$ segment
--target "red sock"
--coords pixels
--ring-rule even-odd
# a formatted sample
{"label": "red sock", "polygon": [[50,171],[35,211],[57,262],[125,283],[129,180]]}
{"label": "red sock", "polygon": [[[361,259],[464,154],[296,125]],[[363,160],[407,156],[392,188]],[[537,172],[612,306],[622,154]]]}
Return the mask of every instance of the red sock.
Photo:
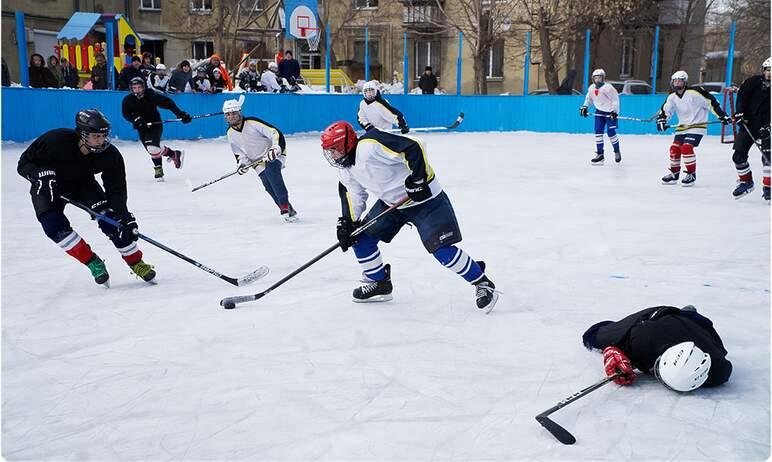
{"label": "red sock", "polygon": [[681,147],[685,168],[688,173],[696,173],[696,156],[693,149],[692,145],[688,143],[684,143]]}
{"label": "red sock", "polygon": [[[68,245],[69,248],[65,248],[66,253],[73,257],[83,264],[86,264],[90,261],[94,254],[89,245],[79,236],[75,233],[76,239],[74,240],[74,244]],[[58,244],[62,246],[63,241]]]}
{"label": "red sock", "polygon": [[681,152],[681,144],[678,142],[673,142],[670,147],[670,171],[674,173],[679,173],[680,168]]}
{"label": "red sock", "polygon": [[141,251],[137,249],[136,251],[130,254],[126,255],[122,255],[122,257],[126,263],[130,266],[135,264],[141,260],[143,255]]}

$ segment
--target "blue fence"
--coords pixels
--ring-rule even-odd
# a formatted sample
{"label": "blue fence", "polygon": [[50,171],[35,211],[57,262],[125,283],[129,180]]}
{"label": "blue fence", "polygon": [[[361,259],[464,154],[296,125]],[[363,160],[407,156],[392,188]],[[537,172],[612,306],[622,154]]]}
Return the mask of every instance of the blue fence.
{"label": "blue fence", "polygon": [[[584,97],[576,96],[492,96],[387,95],[390,102],[402,111],[411,127],[438,126],[451,123],[459,112],[465,112],[465,122],[456,130],[465,131],[513,131],[522,130],[543,132],[593,133],[593,118],[582,119],[577,113]],[[91,107],[101,110],[113,123],[113,135],[121,139],[137,140],[137,136],[130,123],[121,117],[121,103],[127,92],[12,88],[2,88],[2,140],[30,141],[49,129],[74,126],[74,116],[78,110]],[[245,95],[244,114],[263,118],[274,124],[287,134],[322,131],[328,124],[337,120],[347,120],[356,126],[356,113],[362,96],[334,94],[277,94],[258,93]],[[164,139],[192,139],[224,136],[226,125],[222,116],[195,120],[189,124],[171,123],[164,126]],[[223,100],[238,97],[233,93],[213,95],[183,94],[172,96],[176,103],[191,115],[221,111]],[[622,116],[648,118],[656,114],[666,95],[628,95],[621,97]],[[656,133],[655,124],[619,120],[620,134],[639,134]],[[720,134],[720,125],[709,125],[709,134]],[[161,110],[163,118],[174,118],[172,113]]]}

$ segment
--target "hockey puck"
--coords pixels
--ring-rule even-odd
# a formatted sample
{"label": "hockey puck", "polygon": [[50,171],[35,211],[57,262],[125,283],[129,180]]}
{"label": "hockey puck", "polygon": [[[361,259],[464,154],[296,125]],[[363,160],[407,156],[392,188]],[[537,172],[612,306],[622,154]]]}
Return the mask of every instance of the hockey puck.
{"label": "hockey puck", "polygon": [[231,301],[228,301],[224,303],[223,306],[225,309],[234,309],[236,305],[235,303]]}

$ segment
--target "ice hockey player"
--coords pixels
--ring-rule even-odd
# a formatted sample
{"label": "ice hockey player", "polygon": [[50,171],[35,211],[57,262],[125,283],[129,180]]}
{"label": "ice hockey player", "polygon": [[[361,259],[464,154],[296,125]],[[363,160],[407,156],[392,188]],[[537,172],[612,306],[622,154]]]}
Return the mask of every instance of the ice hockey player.
{"label": "ice hockey player", "polygon": [[585,118],[589,115],[588,108],[591,104],[595,106],[595,115],[594,126],[596,146],[596,155],[591,161],[591,165],[604,165],[604,127],[606,128],[609,139],[614,151],[616,164],[622,161],[618,137],[616,133],[618,126],[617,118],[620,108],[619,96],[613,85],[605,83],[605,70],[597,69],[592,72],[592,83],[589,87],[584,103],[580,108],[580,115]]}
{"label": "ice hockey player", "polygon": [[281,216],[288,222],[293,222],[298,219],[297,212],[290,203],[288,197],[288,191],[283,179],[282,172],[286,162],[286,144],[284,136],[278,129],[269,123],[255,117],[244,117],[242,111],[242,99],[238,100],[226,100],[223,105],[223,111],[225,119],[228,124],[227,137],[238,166],[238,171],[240,175],[246,174],[251,166],[257,173],[265,189],[279,208]]}
{"label": "ice hockey player", "polygon": [[[153,268],[142,260],[143,255],[137,245],[137,222],[127,207],[127,191],[124,161],[120,152],[110,141],[110,123],[97,109],[87,109],[76,113],[76,130],[62,128],[48,131],[35,140],[22,154],[18,164],[18,173],[31,182],[30,192],[35,213],[46,235],[67,253],[88,267],[96,283],[108,285],[109,276],[104,262],[72,228],[64,212],[65,203],[62,196],[85,205],[99,213],[109,216],[122,224],[121,230],[103,221],[98,222],[99,228],[111,241],[134,273],[145,281],[151,281],[157,276]],[[104,190],[94,177],[100,173]]]}
{"label": "ice hockey player", "polygon": [[[162,163],[163,157],[167,157],[168,162],[173,162],[176,168],[181,168],[183,164],[184,151],[173,150],[166,146],[161,149],[161,139],[163,128],[160,115],[158,111],[158,107],[172,111],[184,123],[189,123],[192,119],[190,115],[182,110],[168,97],[146,87],[145,80],[140,77],[134,77],[130,83],[130,94],[124,97],[122,104],[122,113],[124,118],[131,123],[137,131],[140,140],[151,157],[155,173],[154,178],[158,181],[163,181],[164,174]],[[148,123],[155,123],[149,127]]]}
{"label": "ice hockey player", "polygon": [[696,156],[694,150],[699,144],[702,138],[707,132],[708,110],[712,111],[723,124],[731,123],[731,119],[722,109],[716,99],[708,92],[700,87],[688,87],[688,75],[683,69],[672,74],[671,81],[672,90],[657,115],[657,131],[663,131],[667,129],[667,123],[673,114],[677,115],[679,123],[676,127],[674,139],[670,147],[670,172],[661,179],[662,183],[666,185],[672,185],[678,182],[682,156],[685,168],[685,174],[681,181],[682,186],[688,187],[693,186],[696,180]]}
{"label": "ice hockey player", "polygon": [[267,92],[274,92],[276,93],[281,92],[282,88],[277,78],[278,66],[274,61],[268,64],[268,68],[263,71],[260,81],[261,85],[265,88]]}
{"label": "ice hockey player", "polygon": [[[342,250],[353,249],[367,282],[353,291],[353,302],[376,302],[392,300],[391,265],[384,265],[378,245],[379,241],[390,242],[405,224],[412,223],[417,229],[425,248],[443,265],[475,286],[476,306],[490,313],[498,298],[494,283],[486,276],[484,262],[474,260],[461,249],[455,246],[462,238],[453,208],[428,162],[425,148],[420,140],[375,129],[367,131],[359,140],[352,126],[344,121],[338,121],[327,127],[321,136],[321,144],[325,157],[332,166],[339,168],[339,193],[342,206],[342,217],[338,218],[337,235]],[[357,237],[351,236],[355,229],[406,197],[412,200],[381,218]],[[376,201],[365,217],[366,201],[370,193]]]}
{"label": "ice hockey player", "polygon": [[621,372],[614,382],[621,385],[631,384],[637,378],[634,368],[653,375],[669,389],[680,392],[690,392],[702,386],[711,387],[720,385],[728,381],[732,371],[732,363],[726,359],[727,352],[711,320],[697,312],[692,305],[681,308],[666,306],[651,307],[632,314],[619,321],[603,321],[593,325],[583,335],[583,344],[589,349],[602,349],[606,376]]}
{"label": "ice hockey player", "polygon": [[762,65],[762,74],[750,77],[743,82],[738,92],[735,119],[738,125],[738,132],[734,142],[734,153],[732,158],[739,176],[739,181],[732,194],[736,200],[755,190],[751,170],[748,160],[749,151],[754,143],[754,137],[762,143],[763,189],[762,198],[770,202],[770,67],[772,58],[767,58]]}
{"label": "ice hockey player", "polygon": [[364,84],[363,89],[363,99],[360,103],[358,113],[358,123],[364,130],[368,131],[373,128],[384,130],[391,129],[396,122],[402,134],[409,133],[409,128],[402,113],[391,105],[381,94],[376,81],[369,81]]}

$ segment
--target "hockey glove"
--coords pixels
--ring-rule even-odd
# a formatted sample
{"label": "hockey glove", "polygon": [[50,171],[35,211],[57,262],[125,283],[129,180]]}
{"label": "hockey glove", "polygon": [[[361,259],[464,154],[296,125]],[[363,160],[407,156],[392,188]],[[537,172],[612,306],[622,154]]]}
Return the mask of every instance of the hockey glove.
{"label": "hockey glove", "polygon": [[190,123],[192,121],[192,117],[188,113],[183,111],[178,114],[178,117],[182,120],[180,121],[184,124]]}
{"label": "hockey glove", "polygon": [[147,128],[147,124],[146,123],[141,116],[136,116],[132,122],[134,129],[138,130],[143,128]]}
{"label": "hockey glove", "polygon": [[344,252],[348,250],[348,248],[356,244],[358,240],[356,236],[350,236],[360,225],[359,221],[353,221],[345,217],[339,217],[337,223],[337,238],[342,251]]}
{"label": "hockey glove", "polygon": [[129,213],[129,215],[123,218],[119,221],[121,225],[119,231],[119,239],[123,241],[130,241],[134,242],[138,240],[138,225],[133,214]]}
{"label": "hockey glove", "polygon": [[29,179],[32,183],[32,189],[35,194],[42,199],[44,199],[53,203],[58,197],[58,187],[56,173],[54,170],[40,170]]}
{"label": "hockey glove", "polygon": [[744,113],[736,113],[734,116],[734,121],[739,125],[743,124],[747,124],[747,120],[744,117]]}
{"label": "hockey glove", "polygon": [[619,385],[629,385],[635,380],[636,376],[629,359],[622,350],[613,346],[609,346],[604,349],[603,354],[605,372],[607,376],[611,376],[619,372],[622,374],[615,378],[614,382]]}
{"label": "hockey glove", "polygon": [[722,114],[724,115],[718,117],[718,118],[721,122],[722,125],[727,125],[732,123],[732,118],[726,114]]}
{"label": "hockey glove", "polygon": [[278,145],[274,145],[268,149],[266,153],[266,158],[270,161],[276,160],[282,153],[282,148]]}
{"label": "hockey glove", "polygon": [[759,139],[761,140],[765,140],[769,138],[770,136],[770,127],[771,126],[767,125],[759,128],[758,133]]}
{"label": "hockey glove", "polygon": [[610,119],[616,121],[618,117],[618,115],[616,111],[611,111],[609,115],[610,115]]}
{"label": "hockey glove", "polygon": [[668,126],[667,125],[667,119],[663,116],[657,118],[656,124],[657,130],[661,132],[667,130]]}
{"label": "hockey glove", "polygon": [[402,134],[406,134],[409,133],[410,130],[406,123],[399,126],[399,127]]}
{"label": "hockey glove", "polygon": [[423,179],[419,181],[412,180],[412,177],[408,176],[405,181],[406,192],[409,198],[414,202],[418,203],[429,199],[432,195],[431,191],[427,182]]}
{"label": "hockey glove", "polygon": [[579,110],[581,118],[582,117],[588,117],[589,113],[588,112],[588,107],[586,106],[581,106]]}

